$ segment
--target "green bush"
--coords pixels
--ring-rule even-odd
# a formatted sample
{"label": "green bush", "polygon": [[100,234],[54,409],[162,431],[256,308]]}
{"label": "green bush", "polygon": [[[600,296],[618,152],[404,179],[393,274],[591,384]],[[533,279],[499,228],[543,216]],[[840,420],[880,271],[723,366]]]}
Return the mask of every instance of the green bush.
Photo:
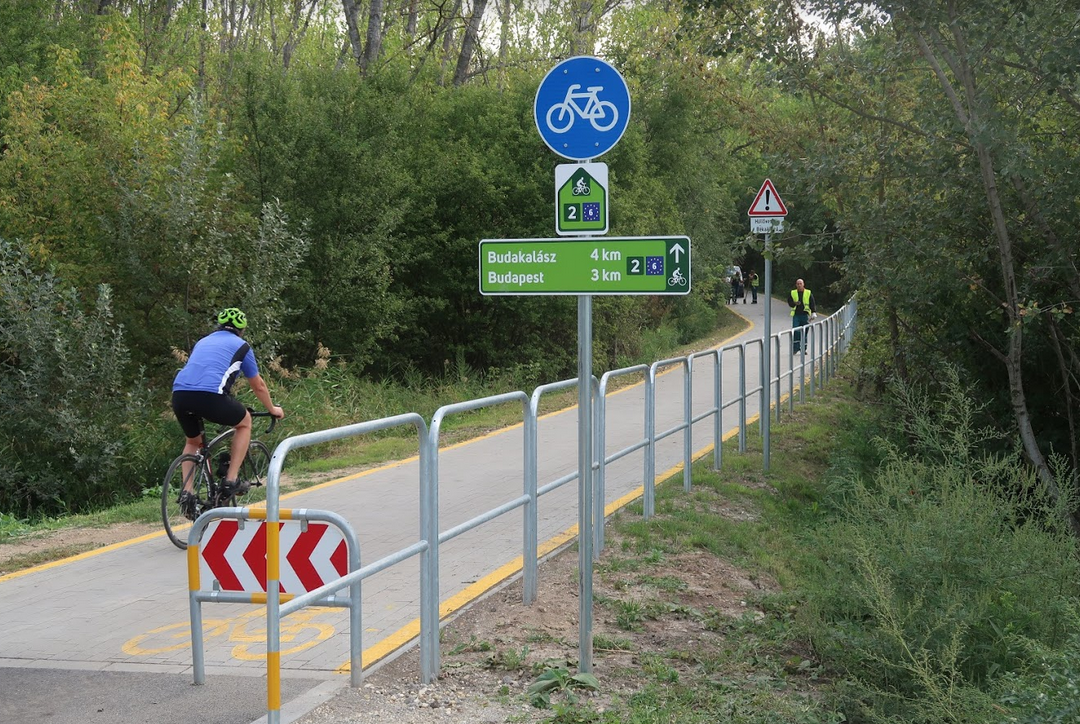
{"label": "green bush", "polygon": [[[678,345],[679,331],[672,326],[663,323],[658,328],[643,330],[641,334],[641,350],[639,359],[644,360],[646,364],[653,361],[667,358]],[[628,359],[623,362],[626,367],[636,362]]]}
{"label": "green bush", "polygon": [[[1073,635],[1066,646],[1059,650],[1036,646],[1029,666],[1023,672],[1011,672],[997,681],[998,701],[1005,712],[997,721],[1010,724],[1069,724],[1080,720],[1080,635]],[[1074,621],[1073,629],[1079,621]]]}
{"label": "green bush", "polygon": [[697,339],[701,339],[711,333],[717,327],[718,310],[709,305],[700,295],[689,295],[684,297],[680,297],[674,305],[671,320],[677,331],[679,344],[687,344]]}
{"label": "green bush", "polygon": [[0,422],[0,511],[21,516],[83,511],[124,500],[137,494],[148,483],[150,466],[163,469],[163,460],[154,453],[161,447],[151,442],[160,430],[147,435],[147,428],[160,427],[145,384],[131,371],[122,329],[113,322],[110,289],[102,285],[94,302],[86,310],[77,293],[48,271],[36,268],[28,255],[14,244],[0,239],[0,398],[6,407]]}
{"label": "green bush", "polygon": [[975,455],[985,441],[984,433],[965,422],[975,419],[970,401],[954,389],[934,405],[904,405],[913,449],[925,452],[920,458],[888,448],[886,461],[872,478],[856,477],[835,483],[829,494],[836,515],[807,540],[816,562],[806,574],[807,605],[804,619],[816,648],[829,664],[844,672],[849,712],[856,720],[922,722],[980,722],[994,720],[994,702],[988,691],[995,676],[1022,670],[1029,662],[1032,642],[1053,650],[1064,645],[1079,592],[1076,542],[1065,525],[1060,506],[1052,501],[1030,468],[1017,459]]}

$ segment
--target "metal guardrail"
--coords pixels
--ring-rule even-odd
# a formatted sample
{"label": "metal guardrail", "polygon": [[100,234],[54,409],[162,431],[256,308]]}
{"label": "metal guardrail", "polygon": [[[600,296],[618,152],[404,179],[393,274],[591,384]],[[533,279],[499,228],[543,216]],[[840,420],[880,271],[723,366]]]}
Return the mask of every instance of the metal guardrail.
{"label": "metal guardrail", "polygon": [[[439,545],[521,507],[522,513],[523,600],[527,605],[537,600],[537,504],[540,497],[580,477],[578,470],[540,486],[537,477],[537,432],[540,399],[544,394],[577,386],[577,378],[536,387],[531,395],[515,392],[444,406],[435,413],[429,429],[422,417],[412,413],[286,438],[274,450],[268,474],[266,522],[280,521],[279,494],[280,474],[286,458],[294,449],[407,425],[415,426],[419,440],[420,531],[415,542],[368,565],[362,565],[357,551],[357,568],[336,581],[282,603],[278,591],[278,526],[270,525],[267,532],[267,614],[268,724],[280,723],[280,669],[280,618],[314,603],[332,601],[333,593],[347,587],[358,600],[361,580],[417,555],[421,558],[419,587],[421,602],[419,643],[423,684],[435,680],[439,669]],[[762,339],[607,372],[598,380],[592,379],[595,412],[593,469],[597,471],[593,502],[595,556],[602,551],[606,465],[643,450],[643,508],[646,519],[655,513],[656,443],[682,432],[683,488],[690,491],[691,483],[693,425],[711,419],[715,470],[722,468],[722,415],[729,406],[738,405],[739,451],[746,452],[747,402],[756,396],[760,401],[759,420],[767,414],[765,389],[775,384],[775,413],[779,421],[782,382],[787,382],[789,411],[793,409],[796,389],[802,402],[808,386],[810,397],[834,375],[839,357],[847,350],[857,317],[854,297],[835,314],[801,329],[804,341],[797,363],[788,341],[787,372],[782,371],[780,352],[783,341],[792,337],[793,329],[771,335],[776,367],[766,373],[762,361],[752,382],[747,372],[747,350],[759,347],[758,359],[764,358]],[[521,402],[524,429],[522,494],[497,505],[446,531],[438,530],[439,433],[447,415],[510,402]],[[635,374],[643,377],[645,409],[642,438],[610,454],[606,449],[607,398],[612,379]],[[683,415],[679,423],[658,433],[655,428],[657,377],[669,368],[682,370]],[[711,403],[702,413],[693,414],[693,367],[707,363],[713,366]],[[735,355],[738,371],[738,393],[723,399],[724,361]],[[350,636],[351,650],[361,646],[359,633]],[[360,674],[356,665],[351,683],[358,685]],[[350,650],[352,661],[359,661],[360,651]]]}
{"label": "metal guardrail", "polygon": [[[423,501],[431,494],[426,488],[433,480],[428,474],[431,459],[426,447],[427,427],[423,418],[414,412],[287,438],[274,449],[267,476],[266,520],[267,526],[267,658],[268,724],[280,724],[280,658],[281,618],[348,586],[357,603],[361,601],[361,583],[363,579],[395,564],[419,554],[421,558],[421,576],[435,576],[431,553],[432,541],[430,537],[422,537],[420,541],[366,566],[359,567],[333,582],[281,604],[278,581],[280,573],[280,532],[277,523],[282,519],[279,505],[281,469],[289,452],[304,447],[407,425],[415,426],[420,442],[419,482]],[[350,660],[357,662],[351,675],[351,686],[359,686],[361,671],[362,628],[356,623],[357,631],[350,631]],[[434,629],[437,643],[437,601],[435,621],[429,620],[424,608],[421,613],[421,628]],[[357,619],[362,617],[361,604],[355,606]],[[421,637],[421,652],[430,641]],[[356,565],[360,564],[358,549]]]}

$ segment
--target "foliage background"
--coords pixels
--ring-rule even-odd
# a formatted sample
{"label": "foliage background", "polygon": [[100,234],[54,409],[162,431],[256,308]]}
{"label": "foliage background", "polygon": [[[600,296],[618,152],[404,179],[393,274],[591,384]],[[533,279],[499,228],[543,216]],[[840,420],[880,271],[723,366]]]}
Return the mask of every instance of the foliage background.
{"label": "foliage background", "polygon": [[803,276],[827,309],[857,290],[861,315],[855,378],[866,402],[889,404],[889,443],[872,473],[841,476],[823,497],[792,486],[788,503],[827,523],[809,530],[797,610],[815,655],[844,677],[834,691],[849,721],[990,721],[1071,721],[1076,702],[1040,693],[1075,679],[1077,472],[1080,455],[1080,272],[1077,267],[1080,35],[1076,4],[939,0],[618,0],[429,2],[425,0],[0,0],[0,402],[0,516],[40,518],[151,496],[180,436],[167,408],[171,377],[218,307],[241,305],[252,319],[252,340],[278,399],[304,423],[321,426],[406,411],[420,387],[442,391],[446,379],[523,387],[573,373],[573,300],[558,298],[487,299],[475,293],[475,256],[478,239],[550,236],[553,156],[532,127],[531,105],[541,77],[563,57],[595,53],[612,62],[627,79],[635,108],[625,136],[609,155],[612,235],[688,234],[694,243],[694,294],[684,298],[603,298],[594,305],[597,368],[649,360],[655,350],[697,338],[715,326],[730,263],[762,269],[765,249],[745,231],[745,212],[765,176],[781,190],[791,215],[771,252],[776,290]]}
{"label": "foliage background", "polygon": [[[610,154],[613,235],[688,234],[693,239],[695,292],[687,298],[604,298],[596,303],[596,364],[606,369],[640,359],[661,339],[687,342],[714,324],[729,263],[761,269],[764,249],[745,230],[745,211],[763,177],[770,176],[789,206],[788,229],[772,248],[775,289],[804,276],[825,308],[860,290],[864,382],[882,394],[890,378],[940,387],[944,360],[972,383],[1002,435],[991,447],[1004,454],[1019,450],[1055,500],[1069,500],[1077,478],[1050,465],[1057,454],[1075,471],[1080,449],[1080,372],[1075,217],[1080,187],[1069,161],[1077,156],[1077,25],[1070,6],[909,2],[880,3],[615,0],[462,2],[226,0],[0,0],[0,235],[27,274],[67,290],[64,305],[38,296],[33,311],[8,305],[1,374],[14,389],[31,372],[26,350],[59,355],[20,337],[20,316],[97,315],[98,349],[116,348],[115,386],[155,401],[145,413],[122,406],[107,394],[75,427],[131,418],[149,435],[170,435],[166,401],[178,350],[188,350],[222,304],[247,307],[263,366],[301,377],[321,357],[357,380],[432,380],[462,368],[540,382],[573,373],[572,299],[485,298],[475,293],[475,245],[479,239],[550,236],[552,155],[532,127],[531,106],[539,80],[559,59],[594,52],[614,63],[629,83],[635,109],[625,136]],[[100,504],[86,495],[14,494],[35,483],[0,486],[0,509],[39,514]],[[57,358],[49,381],[87,390],[72,359]],[[125,474],[112,497],[135,496],[147,481]],[[12,419],[3,444],[14,446],[18,429],[41,421]],[[1076,533],[1080,516],[1065,510]]]}

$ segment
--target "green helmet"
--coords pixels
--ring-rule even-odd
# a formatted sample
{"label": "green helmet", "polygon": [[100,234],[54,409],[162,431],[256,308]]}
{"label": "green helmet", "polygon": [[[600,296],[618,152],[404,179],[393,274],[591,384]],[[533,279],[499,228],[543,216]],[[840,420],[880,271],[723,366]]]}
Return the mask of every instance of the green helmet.
{"label": "green helmet", "polygon": [[217,324],[225,326],[231,326],[237,329],[242,329],[246,328],[247,324],[246,316],[244,312],[238,308],[228,308],[219,312],[217,316]]}

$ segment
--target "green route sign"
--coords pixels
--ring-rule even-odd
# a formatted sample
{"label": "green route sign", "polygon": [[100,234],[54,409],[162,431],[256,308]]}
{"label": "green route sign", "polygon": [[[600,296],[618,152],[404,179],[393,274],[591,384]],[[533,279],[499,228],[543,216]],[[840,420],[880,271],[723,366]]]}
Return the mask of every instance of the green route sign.
{"label": "green route sign", "polygon": [[627,237],[564,239],[483,239],[479,245],[479,287],[482,295],[622,295],[626,294],[683,295],[690,292],[690,239],[685,236],[667,237]]}
{"label": "green route sign", "polygon": [[561,236],[576,235],[602,235],[608,231],[608,166],[602,163],[564,164],[556,166],[555,175],[556,207],[556,234]]}

